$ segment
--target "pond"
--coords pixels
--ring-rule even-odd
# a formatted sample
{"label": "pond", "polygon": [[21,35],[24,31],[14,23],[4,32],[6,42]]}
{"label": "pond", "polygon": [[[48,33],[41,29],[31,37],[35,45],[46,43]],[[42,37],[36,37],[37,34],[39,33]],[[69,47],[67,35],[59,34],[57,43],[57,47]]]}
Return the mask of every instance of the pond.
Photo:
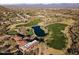
{"label": "pond", "polygon": [[44,30],[39,27],[41,26],[36,25],[38,26],[33,26],[32,28],[34,29],[34,33],[39,37],[42,37],[46,35],[46,34]]}

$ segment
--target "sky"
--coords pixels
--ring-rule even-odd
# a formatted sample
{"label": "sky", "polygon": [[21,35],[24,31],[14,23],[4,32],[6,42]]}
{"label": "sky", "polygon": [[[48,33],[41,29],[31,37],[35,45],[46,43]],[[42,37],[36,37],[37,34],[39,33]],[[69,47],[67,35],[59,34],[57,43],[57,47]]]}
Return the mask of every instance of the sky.
{"label": "sky", "polygon": [[57,3],[79,3],[79,0],[0,0],[0,4],[23,4],[21,3],[30,4],[37,4],[41,3],[44,4]]}

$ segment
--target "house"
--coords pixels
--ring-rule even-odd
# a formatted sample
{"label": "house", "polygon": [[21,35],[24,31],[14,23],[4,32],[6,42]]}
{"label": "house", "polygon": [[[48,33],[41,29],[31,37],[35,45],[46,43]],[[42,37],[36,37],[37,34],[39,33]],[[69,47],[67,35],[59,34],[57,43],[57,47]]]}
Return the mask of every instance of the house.
{"label": "house", "polygon": [[27,42],[24,41],[24,39],[23,41],[21,37],[17,36],[14,37],[14,38],[16,42],[19,46],[24,46]]}
{"label": "house", "polygon": [[28,49],[29,48],[33,46],[38,44],[39,42],[36,40],[33,41],[28,43],[23,46]]}
{"label": "house", "polygon": [[34,40],[32,36],[31,35],[27,35],[27,37],[24,37],[23,40],[26,40],[28,42],[32,42]]}
{"label": "house", "polygon": [[18,36],[22,38],[26,37],[25,36],[25,35],[21,33],[17,33],[17,37]]}

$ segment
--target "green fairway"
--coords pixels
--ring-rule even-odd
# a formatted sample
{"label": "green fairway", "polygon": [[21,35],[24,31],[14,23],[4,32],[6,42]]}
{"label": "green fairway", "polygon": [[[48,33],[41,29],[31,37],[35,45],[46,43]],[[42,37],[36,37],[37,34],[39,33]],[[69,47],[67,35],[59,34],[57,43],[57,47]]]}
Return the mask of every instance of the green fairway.
{"label": "green fairway", "polygon": [[33,20],[29,23],[24,26],[32,26],[36,25],[42,21],[40,19],[36,19],[34,20]]}
{"label": "green fairway", "polygon": [[5,34],[12,35],[16,35],[17,33],[17,31],[12,30],[10,31],[9,31]]}
{"label": "green fairway", "polygon": [[62,49],[66,47],[66,39],[64,35],[64,34],[60,31],[65,29],[64,28],[68,25],[63,24],[55,23],[57,24],[52,24],[47,26],[48,30],[48,31],[52,33],[50,38],[48,39],[47,44],[49,47],[52,47],[56,49]]}
{"label": "green fairway", "polygon": [[8,29],[13,30],[18,27],[24,26],[27,27],[31,27],[35,25],[36,25],[42,21],[38,18],[34,18],[36,19],[32,19],[30,22],[26,23],[22,22],[22,23],[13,24],[8,27]]}
{"label": "green fairway", "polygon": [[41,20],[37,18],[38,19],[34,19],[28,23],[22,24],[17,25],[16,27],[23,26],[32,26],[36,25],[41,22]]}

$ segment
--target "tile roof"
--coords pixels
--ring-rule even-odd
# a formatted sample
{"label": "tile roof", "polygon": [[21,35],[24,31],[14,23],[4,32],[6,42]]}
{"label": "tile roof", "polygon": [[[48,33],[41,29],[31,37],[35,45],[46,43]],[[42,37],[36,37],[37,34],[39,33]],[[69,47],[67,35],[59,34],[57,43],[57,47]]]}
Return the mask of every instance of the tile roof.
{"label": "tile roof", "polygon": [[19,37],[16,37],[14,38],[18,45],[19,44],[21,46],[25,45],[27,42],[26,42]]}

